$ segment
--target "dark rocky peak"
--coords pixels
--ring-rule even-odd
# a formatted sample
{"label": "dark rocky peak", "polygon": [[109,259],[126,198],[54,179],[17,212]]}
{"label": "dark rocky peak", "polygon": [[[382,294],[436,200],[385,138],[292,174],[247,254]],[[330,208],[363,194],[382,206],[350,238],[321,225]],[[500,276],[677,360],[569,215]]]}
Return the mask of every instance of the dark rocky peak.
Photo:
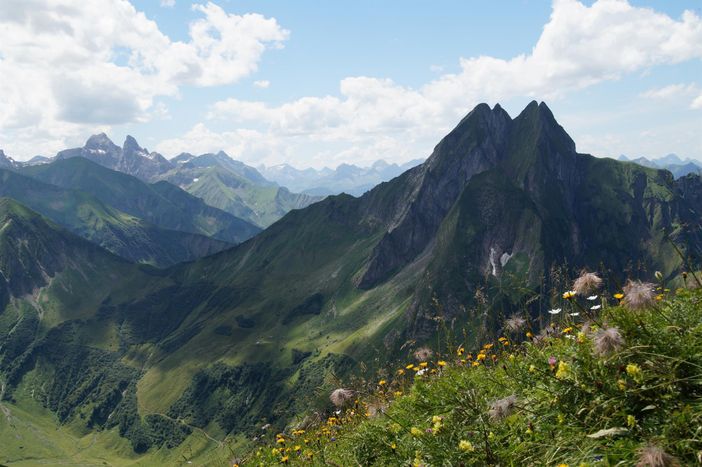
{"label": "dark rocky peak", "polygon": [[110,152],[114,152],[119,151],[120,148],[113,143],[105,133],[101,133],[96,135],[91,136],[85,143],[84,148],[88,150],[102,150]]}
{"label": "dark rocky peak", "polygon": [[135,138],[130,135],[127,135],[122,148],[124,152],[148,154],[148,152],[138,144]]}
{"label": "dark rocky peak", "polygon": [[5,154],[3,150],[1,148],[0,151],[0,168],[12,168],[16,166],[16,164],[14,160]]}
{"label": "dark rocky peak", "polygon": [[[469,181],[475,175],[497,167],[506,146],[512,119],[499,105],[492,109],[486,104],[480,104],[473,109],[436,147],[426,163],[413,169],[381,189],[385,190],[396,184],[408,184],[395,192],[399,195],[387,204],[393,205],[392,212],[384,211],[381,215],[388,224],[388,232],[374,249],[369,266],[359,284],[360,288],[371,288],[387,279],[395,272],[411,262],[427,248],[444,218],[454,204]],[[374,198],[382,195],[381,191],[373,190],[367,198],[369,204],[375,204]]]}

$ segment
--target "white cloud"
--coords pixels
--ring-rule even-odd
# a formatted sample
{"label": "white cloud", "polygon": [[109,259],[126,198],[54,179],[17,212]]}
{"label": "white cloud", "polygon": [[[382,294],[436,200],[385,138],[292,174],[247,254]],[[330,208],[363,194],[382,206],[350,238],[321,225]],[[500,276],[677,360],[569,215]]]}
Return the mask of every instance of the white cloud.
{"label": "white cloud", "polygon": [[165,112],[154,107],[157,96],[176,96],[183,85],[210,86],[233,83],[254,72],[266,48],[280,47],[290,34],[273,19],[256,14],[231,15],[212,2],[193,5],[193,10],[199,17],[190,24],[188,41],[173,41],[161,32],[157,24],[125,0],[4,0],[0,5],[0,90],[0,140],[9,154],[27,158],[39,151],[50,153],[62,148],[75,137],[94,131],[96,126],[140,122]]}
{"label": "white cloud", "polygon": [[696,86],[693,84],[673,84],[662,87],[649,89],[641,94],[642,97],[653,99],[667,99],[684,95],[688,95],[696,92]]}
{"label": "white cloud", "polygon": [[174,7],[175,5],[175,0],[161,0],[160,2],[160,6],[163,7]]}
{"label": "white cloud", "polygon": [[692,109],[702,109],[702,94],[701,94],[698,96],[692,101],[691,106]]}
{"label": "white cloud", "polygon": [[[340,81],[339,96],[305,97],[277,106],[231,98],[214,104],[208,118],[251,128],[286,147],[296,147],[288,142],[294,138],[299,149],[294,158],[300,165],[311,165],[310,148],[320,141],[344,143],[343,149],[356,151],[364,162],[380,157],[398,161],[404,155],[411,157],[425,156],[441,135],[467,111],[480,101],[494,102],[527,97],[553,100],[598,83],[619,79],[628,74],[644,72],[655,66],[702,58],[702,18],[688,10],[677,20],[648,8],[637,8],[622,0],[598,0],[589,7],[575,0],[554,0],[551,17],[531,52],[506,59],[484,56],[460,59],[460,72],[445,74],[417,89],[402,87],[390,80],[367,77],[352,77]],[[381,145],[376,143],[380,134],[392,140]],[[330,163],[343,161],[340,151]],[[266,159],[283,158],[272,153],[266,155]],[[253,155],[241,154],[243,158],[253,162]],[[702,106],[701,95],[692,106]],[[310,147],[301,142],[303,137]]]}
{"label": "white cloud", "polygon": [[265,89],[270,87],[270,81],[266,80],[256,80],[258,81],[254,81],[253,85],[256,87],[260,88]]}

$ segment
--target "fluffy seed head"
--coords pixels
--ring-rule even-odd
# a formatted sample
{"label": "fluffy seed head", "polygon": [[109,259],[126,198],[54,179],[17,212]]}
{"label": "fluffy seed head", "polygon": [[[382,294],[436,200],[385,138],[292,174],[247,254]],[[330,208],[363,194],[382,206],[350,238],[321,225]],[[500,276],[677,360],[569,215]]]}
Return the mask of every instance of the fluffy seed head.
{"label": "fluffy seed head", "polygon": [[421,347],[414,352],[414,355],[415,359],[421,362],[425,362],[431,359],[433,355],[433,351],[427,347]]}
{"label": "fluffy seed head", "polygon": [[677,467],[680,465],[677,459],[663,450],[660,446],[650,445],[639,450],[639,455],[637,464],[637,467]]}
{"label": "fluffy seed head", "polygon": [[338,407],[342,407],[348,403],[354,396],[354,391],[344,388],[340,388],[333,391],[330,395],[330,400],[334,406]]}
{"label": "fluffy seed head", "polygon": [[518,332],[524,328],[526,324],[526,320],[521,317],[516,315],[512,315],[511,317],[506,320],[503,325],[505,330],[508,332],[514,333]]}
{"label": "fluffy seed head", "polygon": [[503,419],[509,416],[513,413],[516,406],[517,399],[516,395],[510,395],[510,396],[497,400],[492,403],[490,408],[488,414],[493,421],[498,421]]}
{"label": "fluffy seed head", "polygon": [[602,279],[595,273],[587,272],[583,271],[580,276],[574,281],[573,286],[573,290],[579,295],[584,296],[589,295],[594,292],[601,287],[602,283]]}
{"label": "fluffy seed head", "polygon": [[599,356],[605,356],[620,350],[624,344],[624,340],[616,326],[611,328],[601,329],[596,332],[593,341],[595,354]]}
{"label": "fluffy seed head", "polygon": [[649,283],[645,283],[637,280],[635,281],[629,280],[623,288],[625,296],[622,302],[624,306],[632,310],[639,310],[649,307],[654,303],[655,295],[654,289],[656,285]]}

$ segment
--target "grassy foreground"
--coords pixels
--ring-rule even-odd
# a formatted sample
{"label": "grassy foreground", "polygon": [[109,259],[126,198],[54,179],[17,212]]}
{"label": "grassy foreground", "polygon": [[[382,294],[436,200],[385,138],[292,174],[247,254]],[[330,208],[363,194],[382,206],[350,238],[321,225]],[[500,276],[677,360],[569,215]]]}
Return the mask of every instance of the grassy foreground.
{"label": "grassy foreground", "polygon": [[635,465],[646,466],[700,465],[702,456],[702,291],[679,288],[673,295],[661,285],[634,283],[626,293],[610,297],[567,293],[561,311],[551,310],[552,324],[541,331],[529,329],[529,322],[518,317],[505,323],[504,336],[470,353],[460,347],[440,356],[428,349],[415,353],[415,358],[391,370],[394,376],[375,381],[370,385],[338,392],[332,397],[339,409],[283,433],[267,435],[266,442],[248,457],[233,462],[248,465],[303,465],[524,466],[528,465],[585,466]]}

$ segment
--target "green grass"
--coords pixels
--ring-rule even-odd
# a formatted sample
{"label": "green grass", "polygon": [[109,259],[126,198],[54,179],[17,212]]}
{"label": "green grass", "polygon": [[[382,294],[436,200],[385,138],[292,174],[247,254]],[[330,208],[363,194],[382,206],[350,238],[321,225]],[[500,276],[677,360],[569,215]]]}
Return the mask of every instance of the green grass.
{"label": "green grass", "polygon": [[[603,312],[586,328],[581,317],[558,316],[553,337],[536,340],[526,337],[526,330],[473,350],[471,356],[460,350],[434,356],[424,377],[404,368],[406,361],[385,370],[385,375],[355,387],[360,397],[340,415],[332,415],[302,433],[290,426],[277,443],[270,433],[269,442],[247,456],[245,465],[275,465],[283,461],[296,465],[550,465],[591,466],[636,465],[642,449],[650,445],[659,447],[685,465],[695,464],[702,447],[702,357],[702,290],[679,290],[676,295],[638,312],[617,305],[615,298],[603,299]],[[618,328],[625,344],[607,355],[596,354],[594,341],[599,327]],[[514,402],[499,416],[490,414],[497,401],[514,396]],[[581,299],[580,305],[566,306],[566,313],[591,303]],[[487,357],[473,366],[479,351]]]}

